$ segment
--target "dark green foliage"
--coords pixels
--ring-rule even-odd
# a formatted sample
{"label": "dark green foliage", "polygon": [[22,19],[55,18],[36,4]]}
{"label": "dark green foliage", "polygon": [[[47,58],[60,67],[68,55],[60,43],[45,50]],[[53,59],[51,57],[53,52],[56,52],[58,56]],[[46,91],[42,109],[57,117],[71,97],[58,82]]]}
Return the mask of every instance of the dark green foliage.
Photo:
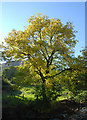
{"label": "dark green foliage", "polygon": [[[44,102],[52,102],[50,101],[55,100],[60,96],[61,96],[62,91],[62,87],[61,84],[58,83],[58,80],[56,83],[55,81],[50,89],[45,86],[44,85],[45,89],[44,90],[46,91],[44,91],[43,92],[42,85],[35,85],[35,92],[36,90],[35,94],[36,100],[43,100]],[[44,96],[46,97],[45,100],[46,101],[44,101],[43,96]],[[44,92],[45,92],[46,96],[44,94]]]}
{"label": "dark green foliage", "polygon": [[6,79],[10,80],[14,77],[16,72],[17,72],[17,68],[13,66],[10,67],[5,69],[4,70],[2,74],[2,79]]}
{"label": "dark green foliage", "polygon": [[[2,80],[2,90],[10,91],[10,92],[14,90],[13,89],[11,85],[5,80]],[[4,91],[2,91],[2,92],[3,92]]]}

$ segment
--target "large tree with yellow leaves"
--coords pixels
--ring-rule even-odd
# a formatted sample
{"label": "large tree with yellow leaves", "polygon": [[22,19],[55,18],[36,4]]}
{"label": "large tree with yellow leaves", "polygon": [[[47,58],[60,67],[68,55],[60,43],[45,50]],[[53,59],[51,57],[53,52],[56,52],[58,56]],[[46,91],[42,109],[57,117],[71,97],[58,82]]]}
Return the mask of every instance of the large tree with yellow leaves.
{"label": "large tree with yellow leaves", "polygon": [[[12,31],[5,40],[6,44],[5,45],[4,52],[6,60],[10,61],[13,60],[19,60],[19,61],[23,60],[25,61],[24,66],[26,66],[26,71],[28,71],[28,74],[26,75],[27,79],[27,81],[31,81],[31,79],[36,83],[40,84],[42,87],[41,86],[42,91],[42,95],[44,100],[47,99],[46,90],[47,86],[49,88],[53,85],[55,79],[56,80],[57,79],[56,76],[66,71],[75,69],[76,66],[75,65],[74,58],[72,58],[73,53],[73,49],[75,46],[77,42],[76,38],[75,40],[75,36],[74,25],[73,27],[72,23],[68,22],[64,25],[58,18],[52,19],[48,18],[46,15],[42,16],[41,14],[37,14],[36,16],[34,15],[30,17],[28,21],[29,25],[27,27],[26,26],[24,31],[20,31],[12,30]],[[24,79],[23,81],[19,80],[24,83]],[[30,76],[30,77],[27,76],[31,75]]]}

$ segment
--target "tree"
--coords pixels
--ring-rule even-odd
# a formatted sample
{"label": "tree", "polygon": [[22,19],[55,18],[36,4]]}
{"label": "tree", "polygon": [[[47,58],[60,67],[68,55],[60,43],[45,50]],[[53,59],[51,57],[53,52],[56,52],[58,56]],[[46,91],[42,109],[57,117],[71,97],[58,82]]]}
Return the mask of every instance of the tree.
{"label": "tree", "polygon": [[27,66],[28,70],[28,75],[30,75],[31,76],[29,80],[33,77],[32,81],[41,85],[41,91],[42,89],[41,95],[42,93],[43,100],[47,100],[47,94],[46,87],[51,88],[56,80],[56,76],[57,76],[60,74],[70,70],[71,71],[77,69],[74,67],[73,69],[74,63],[75,65],[74,59],[72,59],[73,52],[73,48],[74,48],[77,42],[76,38],[75,40],[75,35],[76,31],[74,31],[74,27],[71,22],[68,22],[64,25],[60,20],[56,18],[54,18],[51,19],[46,16],[47,15],[41,16],[41,14],[37,14],[37,16],[34,15],[30,17],[28,21],[29,25],[25,27],[25,29],[24,31],[20,31],[12,30],[13,31],[9,33],[7,38],[5,38],[6,45],[4,47],[4,52],[5,58],[8,62],[12,60],[17,60],[21,61],[24,60],[24,66]]}
{"label": "tree", "polygon": [[16,71],[17,73],[17,68],[13,66],[8,67],[10,68],[5,68],[2,73],[2,78],[3,80],[6,79],[10,80],[11,82],[11,80],[15,75]]}

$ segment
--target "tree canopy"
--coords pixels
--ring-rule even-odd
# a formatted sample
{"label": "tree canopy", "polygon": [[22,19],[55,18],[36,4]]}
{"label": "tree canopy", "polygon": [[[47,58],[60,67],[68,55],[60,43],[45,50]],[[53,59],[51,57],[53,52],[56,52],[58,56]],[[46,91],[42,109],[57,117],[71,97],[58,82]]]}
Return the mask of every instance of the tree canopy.
{"label": "tree canopy", "polygon": [[[75,34],[76,32],[74,29],[74,27],[71,22],[68,22],[64,25],[59,18],[52,18],[52,19],[45,15],[43,16],[40,14],[35,15],[31,16],[28,20],[29,25],[25,27],[24,31],[17,31],[13,29],[12,32],[9,33],[7,38],[5,38],[5,42],[6,44],[4,47],[4,52],[5,58],[8,62],[14,60],[24,61],[24,67],[26,68],[25,71],[28,71],[27,77],[30,81],[32,79],[33,82],[39,83],[42,85],[43,97],[44,98],[46,98],[45,84],[47,86],[49,86],[53,85],[55,77],[60,74],[65,72],[66,71],[70,70],[71,71],[78,69],[82,65],[83,67],[83,62],[80,61],[80,55],[79,58],[74,58],[73,55],[74,51],[73,50],[77,42]],[[21,69],[21,67],[18,68]]]}

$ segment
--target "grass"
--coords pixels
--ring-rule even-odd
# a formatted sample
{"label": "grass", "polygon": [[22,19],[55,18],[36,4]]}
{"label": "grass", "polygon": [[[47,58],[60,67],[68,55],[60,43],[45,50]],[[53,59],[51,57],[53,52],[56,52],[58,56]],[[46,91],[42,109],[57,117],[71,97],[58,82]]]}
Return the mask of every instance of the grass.
{"label": "grass", "polygon": [[[35,91],[33,86],[29,86],[31,87],[24,87],[19,90],[21,91],[16,90],[18,91],[10,91],[6,94],[3,94],[2,99],[3,103],[3,107],[5,107],[12,106],[13,104],[13,106],[24,103],[27,104],[28,104],[29,101],[35,101],[36,97],[35,99]],[[65,94],[63,93],[67,93],[67,89],[65,92],[64,90],[62,94],[64,94],[62,96],[57,98],[57,102],[58,101],[64,100],[70,97],[69,94]]]}
{"label": "grass", "polygon": [[55,100],[59,101],[69,99],[73,96],[72,91],[71,93],[68,89],[64,89],[66,90],[62,91],[62,95]]}
{"label": "grass", "polygon": [[[22,89],[20,89],[20,91],[16,90],[15,91],[10,90],[9,92],[6,92],[6,90],[3,90],[3,94],[2,94],[3,107],[13,106],[12,105],[14,106],[20,104],[24,103],[27,104],[29,100],[32,100],[33,101],[35,98],[34,90],[33,87],[32,88],[30,87],[30,88],[23,87]],[[5,92],[6,92],[6,93]]]}
{"label": "grass", "polygon": [[[17,105],[23,103],[27,104],[29,101],[35,101],[36,97],[35,96],[35,91],[34,86],[24,87],[23,87],[19,90],[13,90],[12,86],[13,85],[9,83],[11,82],[7,83],[5,82],[7,81],[4,81],[3,90],[4,88],[2,96],[3,106],[7,106],[14,105],[12,106]],[[62,91],[62,95],[55,100],[58,102],[64,100],[70,99],[73,95],[72,94],[69,90],[65,89],[66,90]],[[87,91],[83,91],[75,97],[75,99],[77,102],[81,102],[85,101],[85,96],[87,96]]]}
{"label": "grass", "polygon": [[[36,100],[35,95],[35,91],[34,86],[24,87],[23,87],[19,90],[13,90],[12,85],[12,84],[8,83],[10,84],[5,83],[3,86],[2,106],[3,112],[3,117],[5,120],[8,119],[19,120],[19,119],[23,120],[35,118],[35,119],[38,118],[38,119],[41,118],[49,118],[50,116],[50,119],[54,118],[58,118],[59,120],[59,116],[57,116],[55,115],[62,114],[67,114],[67,116],[68,116],[74,113],[74,112],[78,107],[78,105],[75,101],[73,104],[73,101],[68,101],[67,99],[71,98],[72,96],[71,92],[66,89],[63,92],[62,90],[62,95],[55,100],[54,100],[49,103],[50,102],[46,103],[44,102],[40,99],[41,100]],[[79,96],[84,95],[82,96],[87,95],[87,91],[84,92],[83,92],[78,96],[77,96],[76,100],[79,99]],[[61,120],[63,120],[63,117],[60,116],[61,118]],[[9,117],[8,115],[9,113]],[[65,118],[67,119],[69,118]]]}
{"label": "grass", "polygon": [[14,97],[19,98],[24,98],[28,100],[34,100],[35,98],[35,93],[34,95],[35,92],[34,87],[30,87],[32,86],[28,87],[23,87],[21,90],[20,88],[21,94]]}

